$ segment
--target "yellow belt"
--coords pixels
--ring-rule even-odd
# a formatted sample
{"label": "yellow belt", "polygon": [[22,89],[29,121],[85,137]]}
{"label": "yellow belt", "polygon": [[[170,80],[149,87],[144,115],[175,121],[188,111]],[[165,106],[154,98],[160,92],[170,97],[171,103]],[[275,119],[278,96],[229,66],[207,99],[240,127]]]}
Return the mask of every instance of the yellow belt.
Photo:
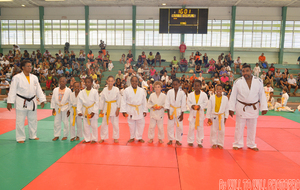
{"label": "yellow belt", "polygon": [[59,108],[58,109],[58,113],[62,112],[61,111],[61,107],[69,104],[70,103],[67,103],[63,105],[62,104],[58,104]]}
{"label": "yellow belt", "polygon": [[140,105],[127,104],[130,106],[135,107],[136,110],[139,116],[139,107]]}
{"label": "yellow belt", "polygon": [[200,124],[200,108],[199,110],[195,110],[197,111],[196,115],[195,128],[197,131],[197,126],[201,125]]}
{"label": "yellow belt", "polygon": [[89,113],[88,115],[88,109],[94,106],[95,104],[94,102],[92,105],[88,106],[88,107],[83,105],[83,106],[85,109],[85,114],[84,115],[87,119],[88,125],[90,125],[90,118],[88,117]]}
{"label": "yellow belt", "polygon": [[77,107],[73,106],[72,105],[73,111],[73,119],[72,126],[75,126],[76,114],[77,116],[76,111]]}
{"label": "yellow belt", "polygon": [[112,101],[105,101],[107,104],[107,113],[106,111],[107,125],[108,123],[111,110],[111,103],[114,103],[118,101],[116,100]]}
{"label": "yellow belt", "polygon": [[173,114],[172,112],[171,116],[172,114],[174,119],[174,116],[177,124],[177,127],[179,127],[179,124],[177,116],[177,109],[182,107],[175,107],[171,105],[170,105],[173,109]]}
{"label": "yellow belt", "polygon": [[225,113],[221,113],[217,114],[215,112],[215,115],[219,115],[218,116],[219,130],[221,130],[221,125],[222,115],[225,115]]}

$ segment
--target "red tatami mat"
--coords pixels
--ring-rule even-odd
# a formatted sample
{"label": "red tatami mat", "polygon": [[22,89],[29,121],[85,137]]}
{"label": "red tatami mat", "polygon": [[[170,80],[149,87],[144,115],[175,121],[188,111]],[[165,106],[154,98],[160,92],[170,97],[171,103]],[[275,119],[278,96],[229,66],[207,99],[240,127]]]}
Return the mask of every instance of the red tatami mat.
{"label": "red tatami mat", "polygon": [[296,122],[280,116],[260,116],[258,119],[257,123],[257,127],[260,128],[298,128],[299,130],[300,126],[300,123]]}
{"label": "red tatami mat", "polygon": [[64,163],[55,163],[48,169],[39,176],[24,188],[24,190],[37,190],[44,189],[42,190],[65,189],[81,189],[90,190],[94,189],[105,190],[119,190],[123,189],[138,190],[161,190],[159,189],[168,190],[180,190],[180,186],[178,170],[177,168],[167,168],[145,167],[138,167],[107,165],[81,164]]}
{"label": "red tatami mat", "polygon": [[[15,119],[0,119],[0,125],[1,123],[0,131],[0,135],[13,130],[15,129],[16,121]],[[25,125],[29,124],[28,123],[27,118],[25,121]],[[1,112],[0,115],[2,114]]]}

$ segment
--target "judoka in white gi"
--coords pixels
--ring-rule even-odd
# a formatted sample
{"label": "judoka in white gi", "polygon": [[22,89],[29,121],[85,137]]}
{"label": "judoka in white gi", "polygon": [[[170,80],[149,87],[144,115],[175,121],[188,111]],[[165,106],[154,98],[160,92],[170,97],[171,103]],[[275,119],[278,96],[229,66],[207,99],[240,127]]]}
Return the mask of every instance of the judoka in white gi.
{"label": "judoka in white gi", "polygon": [[155,128],[157,124],[158,130],[158,135],[159,143],[163,143],[164,135],[164,129],[163,125],[164,119],[164,108],[165,104],[166,96],[165,94],[161,92],[162,88],[162,82],[158,81],[156,81],[153,86],[155,91],[150,96],[148,100],[148,107],[150,110],[150,122],[148,132],[148,136],[149,140],[148,143],[153,143],[153,141],[155,134]]}
{"label": "judoka in white gi", "polygon": [[102,123],[101,128],[100,139],[99,143],[101,143],[105,140],[109,138],[109,133],[108,126],[109,120],[111,121],[113,128],[113,138],[115,143],[118,143],[119,135],[119,115],[121,99],[119,88],[113,86],[115,82],[114,78],[113,76],[109,76],[106,81],[107,85],[107,87],[105,87],[101,93],[100,98],[100,104],[99,102],[100,108],[100,114],[102,118]]}
{"label": "judoka in white gi", "polygon": [[291,108],[287,106],[283,106],[281,102],[283,101],[279,98],[277,98],[277,102],[275,104],[275,109],[273,110],[278,111],[293,112],[293,113],[296,111]]}
{"label": "judoka in white gi", "polygon": [[204,131],[203,126],[205,117],[204,114],[204,110],[207,106],[208,102],[208,99],[207,94],[201,91],[202,83],[200,80],[195,80],[194,83],[194,92],[192,92],[188,95],[187,104],[189,108],[190,112],[189,117],[189,129],[187,138],[187,142],[189,146],[193,146],[194,140],[194,132],[196,129],[196,141],[198,145],[199,148],[203,148],[203,145],[202,145],[204,137]]}
{"label": "judoka in white gi", "polygon": [[72,92],[66,85],[67,81],[65,77],[61,77],[59,80],[59,87],[56,87],[53,91],[53,93],[51,101],[51,107],[53,110],[51,114],[55,116],[54,121],[54,138],[51,140],[55,141],[58,140],[61,134],[61,122],[63,122],[64,126],[63,132],[63,136],[62,140],[66,140],[69,134],[69,122],[68,118],[70,114],[71,103],[70,100],[70,96]]}
{"label": "judoka in white gi", "polygon": [[7,108],[10,112],[12,108],[12,104],[14,104],[16,109],[16,141],[19,143],[24,143],[26,137],[24,124],[26,116],[28,120],[28,125],[29,139],[38,140],[37,133],[37,103],[36,99],[38,98],[41,103],[41,108],[45,107],[44,106],[44,102],[46,102],[46,98],[42,90],[37,77],[29,72],[33,71],[32,70],[32,66],[30,61],[26,60],[21,62],[21,66],[22,72],[18,74],[13,77],[8,95],[7,102]]}
{"label": "judoka in white gi", "polygon": [[283,88],[283,91],[281,101],[282,106],[286,106],[289,98],[289,95],[287,93],[287,88]]}
{"label": "judoka in white gi", "polygon": [[269,81],[264,88],[265,93],[266,95],[266,99],[269,100],[270,96],[270,92],[273,92],[274,91],[272,87],[271,88],[271,84]]}
{"label": "judoka in white gi", "polygon": [[229,114],[229,107],[228,100],[227,96],[223,96],[222,93],[222,86],[223,85],[220,84],[216,85],[216,94],[215,96],[211,96],[208,104],[206,117],[208,118],[208,123],[212,123],[211,127],[210,138],[210,142],[212,146],[212,148],[217,148],[223,149],[224,145],[225,129],[225,124]]}
{"label": "judoka in white gi", "polygon": [[96,143],[98,139],[98,128],[99,106],[99,95],[97,90],[92,88],[93,83],[93,79],[91,77],[87,77],[86,76],[85,81],[86,88],[80,92],[78,96],[77,109],[78,116],[83,116],[83,126],[84,124],[83,130],[84,142],[82,143],[86,143],[91,142],[91,144]]}
{"label": "judoka in white gi", "polygon": [[[78,82],[76,82],[72,85],[74,85],[74,91],[75,92],[71,93],[70,102],[71,103],[70,120],[70,141],[72,141],[77,140],[75,141],[81,140],[79,139],[83,137],[83,122],[82,117],[78,116],[77,111],[77,107],[78,97],[80,90],[80,83]],[[77,127],[77,133],[76,131],[75,127],[76,129]]]}
{"label": "judoka in white gi", "polygon": [[273,96],[273,92],[270,92],[269,95],[268,99],[267,97],[268,105],[268,110],[274,110],[275,102],[275,100]]}
{"label": "judoka in white gi", "polygon": [[146,142],[142,139],[145,123],[145,119],[147,111],[148,111],[147,106],[147,102],[146,97],[145,90],[139,87],[138,86],[138,77],[134,76],[132,76],[130,81],[132,85],[128,87],[124,90],[122,99],[121,103],[121,107],[120,111],[122,112],[124,117],[128,117],[128,123],[130,131],[130,138],[129,143],[134,142],[134,139],[138,140],[138,141],[143,143]]}
{"label": "judoka in white gi", "polygon": [[[186,112],[186,96],[184,91],[180,89],[179,90],[180,83],[179,79],[174,79],[172,83],[173,89],[172,89],[168,91],[165,106],[166,111],[167,109],[168,117],[168,125],[167,130],[168,128],[168,138],[169,142],[166,144],[171,145],[173,140],[176,140],[176,144],[180,146],[183,145],[179,142],[182,141],[183,131],[183,115],[185,110]],[[176,126],[176,130],[175,137],[174,136],[174,126]]]}
{"label": "judoka in white gi", "polygon": [[263,81],[259,78],[252,76],[251,73],[252,73],[250,65],[244,64],[242,67],[242,74],[243,76],[235,81],[229,102],[229,114],[233,117],[235,111],[236,113],[236,119],[235,134],[233,148],[235,151],[244,146],[243,133],[245,125],[247,125],[247,147],[255,151],[259,150],[256,145],[255,142],[257,119],[259,115],[259,107],[262,112],[262,116],[266,114],[268,110],[266,97],[263,86]]}

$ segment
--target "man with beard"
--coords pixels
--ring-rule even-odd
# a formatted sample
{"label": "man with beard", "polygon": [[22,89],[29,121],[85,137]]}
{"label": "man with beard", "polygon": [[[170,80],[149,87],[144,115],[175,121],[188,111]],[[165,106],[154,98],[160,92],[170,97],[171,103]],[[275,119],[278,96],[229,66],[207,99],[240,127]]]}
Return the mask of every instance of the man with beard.
{"label": "man with beard", "polygon": [[229,114],[233,117],[235,111],[236,113],[236,121],[235,134],[233,146],[233,150],[238,150],[244,146],[243,142],[243,133],[245,125],[247,125],[247,147],[255,151],[259,150],[256,145],[255,142],[257,119],[259,115],[259,107],[262,112],[262,115],[264,115],[268,112],[267,102],[263,86],[263,81],[259,78],[252,75],[252,71],[250,65],[245,63],[242,68],[242,77],[237,79],[234,84],[233,87],[229,103]]}

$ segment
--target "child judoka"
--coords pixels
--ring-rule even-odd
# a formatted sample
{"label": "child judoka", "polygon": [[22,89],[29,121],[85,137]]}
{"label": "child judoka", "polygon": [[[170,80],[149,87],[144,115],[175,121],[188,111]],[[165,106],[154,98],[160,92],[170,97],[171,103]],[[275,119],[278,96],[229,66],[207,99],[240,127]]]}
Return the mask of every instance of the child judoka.
{"label": "child judoka", "polygon": [[118,143],[119,135],[119,115],[121,99],[121,96],[118,88],[114,86],[115,81],[113,76],[109,76],[106,81],[107,87],[104,88],[100,96],[100,115],[103,116],[100,135],[100,139],[99,143],[101,143],[105,140],[109,138],[109,133],[108,126],[109,120],[110,120],[113,126],[113,138],[115,143]]}
{"label": "child judoka", "polygon": [[[84,130],[83,134],[84,138],[84,142],[82,143],[86,143],[91,142],[91,144],[96,143],[98,138],[98,121],[99,113],[98,115],[99,105],[99,97],[98,92],[97,90],[92,88],[93,80],[91,77],[87,77],[86,76],[85,81],[86,88],[80,92],[78,96],[77,109],[78,116],[84,116],[83,122],[84,126]],[[89,131],[92,130],[92,132]]]}
{"label": "child judoka", "polygon": [[273,92],[274,91],[272,87],[271,88],[271,84],[269,81],[264,88],[264,89],[266,96],[267,100],[269,100],[270,96],[270,92]]}
{"label": "child judoka", "polygon": [[281,101],[282,106],[286,106],[289,98],[289,95],[287,93],[287,88],[283,88],[283,91]]}
{"label": "child judoka", "polygon": [[282,101],[280,98],[278,98],[276,103],[275,104],[275,111],[283,111],[290,112],[294,112],[296,111],[287,106],[283,106]]}
{"label": "child judoka", "polygon": [[274,110],[275,102],[275,100],[273,96],[273,92],[271,92],[270,91],[269,96],[267,100],[268,102],[268,110]]}
{"label": "child judoka", "polygon": [[164,108],[165,104],[166,96],[165,94],[161,92],[162,88],[162,82],[158,81],[157,80],[154,84],[154,92],[150,96],[148,102],[148,107],[150,110],[150,122],[148,132],[148,136],[149,140],[148,143],[152,143],[154,138],[155,132],[155,128],[157,124],[158,127],[158,135],[159,143],[163,143],[164,135],[164,129],[163,125],[164,117]]}
{"label": "child judoka", "polygon": [[[70,141],[72,141],[76,140],[77,141],[81,139],[83,135],[83,124],[82,117],[78,116],[77,113],[77,107],[78,97],[80,90],[80,82],[76,82],[72,85],[74,86],[74,91],[75,92],[71,93],[70,101],[72,108],[71,106],[70,120],[70,131],[71,137]],[[75,133],[75,125],[77,129],[77,132],[75,136]]]}
{"label": "child judoka", "polygon": [[219,84],[217,85],[216,86],[216,94],[215,96],[211,96],[208,104],[206,117],[208,118],[208,123],[212,123],[211,127],[210,140],[213,149],[217,148],[223,149],[224,144],[225,130],[225,124],[227,117],[228,119],[229,111],[228,97],[222,95],[222,86],[223,85]]}
{"label": "child judoka", "polygon": [[132,85],[128,87],[124,90],[123,95],[121,102],[121,109],[120,109],[123,114],[124,117],[128,117],[128,123],[130,131],[130,139],[128,143],[134,142],[134,139],[138,140],[138,141],[142,143],[146,142],[142,139],[145,123],[145,121],[144,117],[146,117],[146,113],[148,112],[147,105],[146,95],[145,90],[137,86],[139,81],[137,76],[132,76],[130,80],[131,84]]}
{"label": "child judoka", "polygon": [[59,139],[61,132],[61,122],[63,122],[64,123],[63,136],[62,140],[66,140],[68,136],[69,132],[69,123],[68,118],[70,114],[70,110],[69,112],[71,106],[70,101],[71,90],[67,87],[66,86],[67,81],[65,77],[61,77],[59,80],[59,87],[56,87],[53,91],[53,93],[51,101],[51,107],[53,110],[51,114],[55,116],[54,123],[54,138],[51,140],[55,141]]}
{"label": "child judoka", "polygon": [[[172,145],[172,141],[176,139],[176,144],[180,146],[183,145],[179,142],[182,141],[183,131],[183,115],[185,110],[186,112],[186,96],[184,91],[180,89],[179,90],[180,83],[179,79],[175,78],[172,83],[173,89],[172,89],[167,92],[167,96],[165,106],[166,111],[167,109],[168,117],[168,128],[167,126],[168,132],[168,138],[169,142],[166,144],[171,145]],[[175,137],[174,136],[174,125],[176,126],[176,130]]]}
{"label": "child judoka", "polygon": [[208,103],[208,98],[206,93],[201,91],[202,86],[202,82],[199,80],[195,80],[194,83],[194,92],[191,92],[188,96],[187,104],[189,108],[190,112],[189,117],[189,130],[187,138],[187,141],[189,146],[193,146],[194,138],[194,132],[196,129],[196,141],[197,143],[199,148],[203,148],[202,142],[203,143],[204,134],[203,125],[205,117],[204,114],[204,110],[206,107]]}

